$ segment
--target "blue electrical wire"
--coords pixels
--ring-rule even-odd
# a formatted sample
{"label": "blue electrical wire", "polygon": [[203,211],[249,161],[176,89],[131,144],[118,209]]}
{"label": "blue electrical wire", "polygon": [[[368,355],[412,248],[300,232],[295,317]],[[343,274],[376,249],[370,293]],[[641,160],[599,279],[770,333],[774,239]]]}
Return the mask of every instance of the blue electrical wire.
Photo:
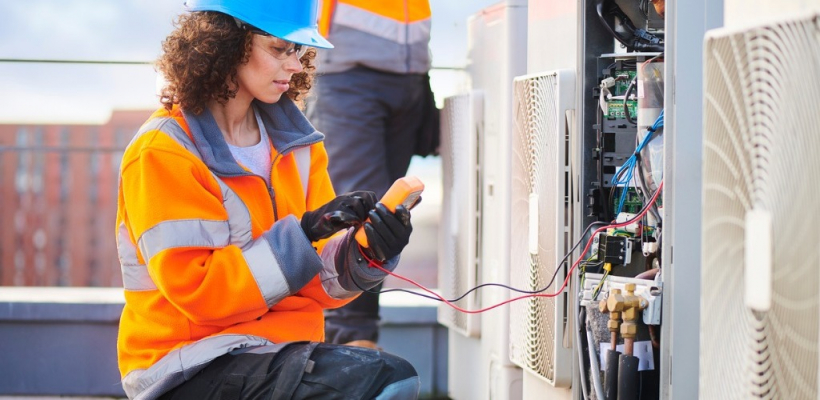
{"label": "blue electrical wire", "polygon": [[621,213],[626,197],[628,191],[629,185],[633,178],[634,169],[636,168],[637,161],[637,155],[640,154],[646,145],[653,137],[655,132],[664,125],[664,111],[662,110],[656,120],[650,128],[647,128],[647,134],[643,140],[638,146],[630,157],[626,161],[616,173],[612,182],[613,186],[624,185],[618,205],[616,215]]}

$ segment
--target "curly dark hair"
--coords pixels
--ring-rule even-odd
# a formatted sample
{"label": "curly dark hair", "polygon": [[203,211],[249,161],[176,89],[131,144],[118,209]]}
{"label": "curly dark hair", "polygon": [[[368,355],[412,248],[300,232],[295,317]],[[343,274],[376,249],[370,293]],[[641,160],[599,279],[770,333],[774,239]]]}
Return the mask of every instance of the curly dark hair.
{"label": "curly dark hair", "polygon": [[[237,67],[248,62],[252,43],[252,33],[248,30],[238,27],[233,17],[222,13],[206,11],[181,14],[175,24],[176,28],[165,40],[162,45],[163,53],[156,62],[156,67],[164,76],[167,82],[161,93],[160,101],[168,111],[177,103],[185,110],[199,115],[212,99],[224,104],[237,94]],[[304,71],[293,75],[287,95],[301,106],[311,87],[315,68],[312,62],[316,55],[316,50],[310,47],[300,60]]]}

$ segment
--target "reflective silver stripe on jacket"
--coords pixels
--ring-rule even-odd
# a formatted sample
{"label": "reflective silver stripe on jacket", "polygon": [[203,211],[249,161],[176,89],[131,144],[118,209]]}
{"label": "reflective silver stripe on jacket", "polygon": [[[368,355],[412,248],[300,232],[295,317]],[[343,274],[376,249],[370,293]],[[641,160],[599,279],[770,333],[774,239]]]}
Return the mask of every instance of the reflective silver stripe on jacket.
{"label": "reflective silver stripe on jacket", "polygon": [[[123,379],[123,387],[129,399],[141,400],[146,399],[154,399],[185,381],[203,368],[213,359],[237,349],[255,346],[270,346],[275,344],[267,339],[251,335],[218,335],[202,339],[172,351],[147,369],[140,369],[129,372]],[[284,347],[287,343],[274,346]]]}
{"label": "reflective silver stripe on jacket", "polygon": [[287,284],[287,280],[268,242],[264,237],[260,237],[247,249],[243,251],[243,255],[262,294],[269,308],[290,294],[290,290]]}
{"label": "reflective silver stripe on jacket", "polygon": [[150,276],[146,265],[139,262],[136,247],[131,241],[124,223],[120,223],[117,236],[118,254],[121,263],[121,267],[124,289],[132,291],[141,291],[156,290],[157,288]]}
{"label": "reflective silver stripe on jacket", "polygon": [[230,234],[229,242],[243,249],[252,241],[251,222],[250,213],[246,206],[236,193],[231,189],[220,179],[216,175],[212,175],[219,185],[222,192],[223,200],[223,204],[228,214],[228,223]]}
{"label": "reflective silver stripe on jacket", "polygon": [[430,36],[431,20],[428,18],[418,21],[410,23],[400,22],[345,3],[339,3],[336,8],[334,18],[334,23],[338,25],[350,27],[375,36],[380,37],[401,44],[410,44],[428,40]]}
{"label": "reflective silver stripe on jacket", "polygon": [[229,245],[229,229],[227,221],[214,221],[191,219],[184,220],[168,220],[157,224],[144,232],[138,240],[138,246],[144,259],[147,263],[158,253],[168,249],[184,247],[201,248],[221,248]]}

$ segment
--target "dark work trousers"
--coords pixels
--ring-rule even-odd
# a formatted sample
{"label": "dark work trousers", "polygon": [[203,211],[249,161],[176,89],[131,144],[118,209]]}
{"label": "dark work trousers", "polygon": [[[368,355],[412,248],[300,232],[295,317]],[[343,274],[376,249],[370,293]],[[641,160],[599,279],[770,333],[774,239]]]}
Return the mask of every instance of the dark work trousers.
{"label": "dark work trousers", "polygon": [[[359,67],[343,72],[317,76],[313,98],[309,102],[307,113],[309,119],[319,131],[326,135],[325,144],[329,158],[328,170],[335,190],[337,194],[358,190],[371,190],[380,198],[397,179],[405,176],[414,152],[417,136],[424,121],[425,97],[428,92],[427,75],[386,73],[363,67]],[[363,293],[360,297],[341,308],[326,311],[326,339],[332,343],[345,343],[355,340],[378,340],[379,294]]]}
{"label": "dark work trousers", "polygon": [[399,357],[371,349],[314,342],[296,342],[275,353],[265,352],[274,346],[265,346],[241,350],[218,358],[184,383],[161,396],[161,400],[226,400],[351,399],[416,399],[419,391],[419,381],[415,369],[406,361]]}

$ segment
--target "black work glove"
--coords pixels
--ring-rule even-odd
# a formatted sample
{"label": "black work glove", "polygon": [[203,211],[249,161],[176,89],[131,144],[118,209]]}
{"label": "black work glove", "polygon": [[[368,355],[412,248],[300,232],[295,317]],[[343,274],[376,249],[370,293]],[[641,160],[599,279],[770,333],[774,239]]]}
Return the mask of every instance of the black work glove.
{"label": "black work glove", "polygon": [[368,211],[372,210],[377,200],[374,192],[368,191],[356,191],[340,195],[316,210],[304,212],[301,221],[301,226],[307,237],[312,242],[327,238],[339,231],[347,228],[361,225],[368,215]]}
{"label": "black work glove", "polygon": [[372,252],[373,258],[383,262],[392,258],[398,255],[408,243],[412,228],[409,211],[402,205],[396,206],[396,212],[392,213],[382,204],[378,202],[374,210],[370,211],[369,216],[370,220],[364,224],[364,227],[368,241],[370,251]]}

